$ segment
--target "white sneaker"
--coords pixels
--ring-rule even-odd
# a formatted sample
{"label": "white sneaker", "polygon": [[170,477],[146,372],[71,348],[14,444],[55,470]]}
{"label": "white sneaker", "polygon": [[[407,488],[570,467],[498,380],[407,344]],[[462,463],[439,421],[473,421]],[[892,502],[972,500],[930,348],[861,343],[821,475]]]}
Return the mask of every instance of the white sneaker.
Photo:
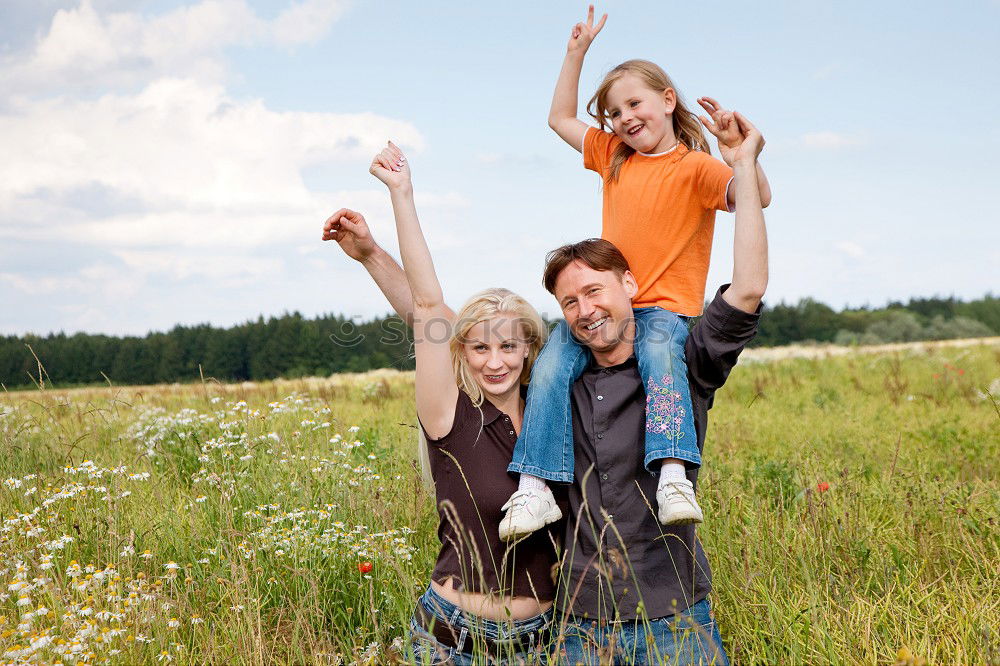
{"label": "white sneaker", "polygon": [[563,516],[550,489],[546,486],[542,488],[533,488],[516,491],[502,508],[506,512],[500,522],[499,529],[500,538],[507,541],[529,534],[552,522],[559,520]]}
{"label": "white sneaker", "polygon": [[659,522],[664,525],[679,525],[703,522],[703,513],[696,500],[693,485],[689,479],[681,480],[663,480],[659,483],[656,494]]}

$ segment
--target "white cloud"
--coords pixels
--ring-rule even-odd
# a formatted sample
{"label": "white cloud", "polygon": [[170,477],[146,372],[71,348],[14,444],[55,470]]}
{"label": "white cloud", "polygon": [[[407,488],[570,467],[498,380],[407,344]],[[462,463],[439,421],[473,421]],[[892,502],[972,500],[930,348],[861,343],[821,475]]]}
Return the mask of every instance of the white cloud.
{"label": "white cloud", "polygon": [[[29,303],[43,295],[47,304],[31,316],[62,312],[61,322],[105,330],[124,314],[133,317],[128,301],[149,304],[191,293],[225,301],[231,288],[253,291],[286,277],[297,245],[319,241],[321,222],[336,206],[365,206],[379,219],[392,221],[384,189],[374,183],[369,191],[347,192],[333,182],[323,192],[306,185],[302,172],[318,165],[335,175],[339,167],[363,170],[388,136],[414,153],[423,149],[423,137],[412,123],[364,112],[344,114],[273,110],[261,99],[236,98],[227,90],[225,48],[234,45],[287,47],[323,38],[344,7],[344,0],[304,0],[290,3],[272,19],[261,19],[245,0],[202,0],[156,16],[99,9],[97,1],[83,0],[74,8],[55,12],[50,25],[30,48],[0,59],[0,136],[5,152],[0,164],[0,238],[13,239],[44,254],[56,249],[73,257],[72,267],[56,261],[31,271],[8,268],[0,273],[0,299]],[[420,198],[431,211],[447,211],[464,205],[460,197],[443,193]],[[9,315],[26,326],[28,318],[11,310]],[[381,234],[392,245],[388,227]]]}
{"label": "white cloud", "polygon": [[829,131],[819,131],[802,135],[801,140],[802,144],[808,148],[823,150],[837,150],[849,147],[857,146],[862,144],[862,140],[857,136]]}
{"label": "white cloud", "polygon": [[292,44],[313,42],[320,38],[325,33],[329,26],[340,14],[343,10],[343,2],[339,0],[304,0],[294,4],[281,13],[272,23],[269,30],[271,39],[275,42],[281,44]]}
{"label": "white cloud", "polygon": [[[58,231],[66,232],[67,221],[85,223],[69,225],[88,234],[103,229],[119,232],[127,245],[146,223],[154,230],[195,224],[210,235],[215,227],[230,228],[238,216],[251,218],[242,228],[254,238],[254,218],[278,219],[315,207],[315,199],[302,182],[301,169],[320,162],[367,159],[388,135],[412,149],[422,148],[422,137],[411,124],[365,113],[341,114],[270,111],[261,100],[234,100],[214,76],[225,69],[221,51],[228,44],[264,42],[292,44],[322,37],[342,10],[344,0],[303,0],[293,3],[269,21],[259,18],[244,0],[206,0],[156,16],[98,11],[89,0],[83,0],[76,8],[56,11],[48,31],[30,52],[0,63],[0,90],[8,93],[0,118],[5,158],[0,164],[0,210],[5,220],[17,222],[16,237],[46,235],[25,226],[25,221],[59,219]],[[72,202],[77,193],[97,189],[113,200],[129,202],[133,215],[90,219]],[[104,93],[97,98],[76,96],[59,83],[91,79]],[[8,84],[23,78],[61,91],[50,97],[39,87],[12,97]],[[138,90],[112,92],[123,77],[142,82]],[[0,234],[12,236],[10,227]]]}
{"label": "white cloud", "polygon": [[46,276],[32,277],[14,273],[4,272],[0,274],[0,281],[19,291],[32,296],[52,294],[52,293],[69,291],[78,292],[84,288],[83,282],[76,276]]}
{"label": "white cloud", "polygon": [[[261,99],[233,99],[220,81],[202,75],[206,69],[224,71],[221,49],[227,44],[269,41],[285,45],[315,39],[327,31],[344,6],[342,0],[305,0],[293,3],[269,22],[259,18],[243,0],[206,0],[153,17],[127,12],[100,12],[87,0],[74,9],[56,11],[49,30],[26,57],[0,65],[0,79],[12,80],[25,73],[44,81],[90,76],[105,92],[96,98],[62,92],[53,98],[38,90],[9,99],[0,114],[5,159],[0,162],[0,237],[39,241],[58,239],[115,248],[214,247],[222,254],[234,247],[248,247],[300,237],[331,207],[330,196],[306,188],[301,171],[315,164],[364,162],[391,136],[407,149],[421,150],[424,139],[411,123],[366,113],[338,114],[270,110]],[[123,75],[145,80],[141,89],[112,91]],[[88,193],[99,192],[98,210],[89,210],[83,201]],[[190,265],[174,264],[174,275],[189,274]],[[108,203],[126,203],[120,211]]]}
{"label": "white cloud", "polygon": [[88,266],[74,273],[66,275],[25,275],[13,273],[0,273],[0,281],[29,296],[63,296],[68,295],[92,297],[97,295],[110,300],[119,300],[134,297],[144,284],[130,273],[104,263],[96,263]]}
{"label": "white cloud", "polygon": [[0,70],[0,83],[7,94],[95,86],[105,90],[110,86],[139,85],[155,76],[180,76],[216,81],[223,77],[225,70],[222,51],[229,46],[262,44],[289,45],[312,42],[324,35],[343,10],[344,0],[304,0],[292,4],[271,21],[261,19],[244,0],[206,0],[151,17],[132,12],[100,13],[90,0],[82,0],[77,7],[56,11],[47,33],[40,38],[31,51],[10,57]]}
{"label": "white cloud", "polygon": [[865,256],[866,252],[864,248],[858,244],[850,241],[840,241],[835,244],[836,249],[851,258],[855,259],[859,259]]}
{"label": "white cloud", "polygon": [[[129,245],[173,243],[254,245],[275,239],[295,227],[289,221],[320,214],[328,206],[321,195],[308,189],[301,179],[302,169],[319,162],[363,162],[380,148],[386,136],[394,136],[404,145],[418,149],[424,145],[421,135],[411,124],[370,114],[338,114],[271,111],[260,100],[238,101],[229,98],[220,86],[187,80],[165,79],[152,83],[137,95],[107,95],[93,101],[66,99],[22,102],[14,113],[0,114],[0,136],[4,137],[6,156],[0,164],[0,211],[38,214],[33,228],[18,220],[16,229],[7,228],[5,235],[25,238],[45,236]],[[131,201],[131,214],[88,217],[73,205],[73,193],[96,186],[118,199]],[[41,196],[51,201],[58,194],[73,212],[52,222],[45,207],[30,203]]]}
{"label": "white cloud", "polygon": [[142,275],[163,274],[172,279],[206,278],[230,286],[241,284],[279,274],[284,270],[284,261],[279,257],[270,258],[250,257],[239,254],[222,255],[214,254],[181,254],[173,251],[151,250],[126,250],[113,253],[129,268]]}

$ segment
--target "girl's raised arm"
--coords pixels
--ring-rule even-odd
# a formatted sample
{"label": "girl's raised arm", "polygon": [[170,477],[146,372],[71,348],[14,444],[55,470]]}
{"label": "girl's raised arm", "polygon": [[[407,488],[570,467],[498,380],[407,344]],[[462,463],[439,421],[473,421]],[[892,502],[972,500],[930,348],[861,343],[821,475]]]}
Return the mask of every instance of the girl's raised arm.
{"label": "girl's raised arm", "polygon": [[584,137],[589,126],[577,117],[579,80],[585,55],[591,44],[606,22],[607,14],[604,14],[598,23],[594,25],[594,7],[590,4],[586,23],[577,23],[572,31],[563,65],[556,84],[548,120],[549,125],[565,142],[582,153]]}
{"label": "girl's raised arm", "polygon": [[373,160],[369,171],[388,187],[395,218],[402,262],[412,297],[416,368],[415,388],[418,417],[431,439],[439,439],[450,432],[454,420],[458,389],[453,371],[449,344],[453,325],[453,315],[443,300],[443,295],[415,209],[409,165],[400,149],[390,142]]}

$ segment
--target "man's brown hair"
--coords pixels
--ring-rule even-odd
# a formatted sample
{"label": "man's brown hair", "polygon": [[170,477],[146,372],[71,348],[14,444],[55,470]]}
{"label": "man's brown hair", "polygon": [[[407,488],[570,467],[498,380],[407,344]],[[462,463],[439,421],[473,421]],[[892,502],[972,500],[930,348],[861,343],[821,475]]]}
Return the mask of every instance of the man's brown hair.
{"label": "man's brown hair", "polygon": [[609,241],[598,238],[592,238],[575,243],[562,246],[549,252],[546,256],[546,263],[543,276],[543,283],[547,291],[554,295],[555,284],[562,271],[573,261],[578,260],[593,269],[599,271],[612,271],[620,278],[629,270],[629,266],[625,258],[617,247]]}

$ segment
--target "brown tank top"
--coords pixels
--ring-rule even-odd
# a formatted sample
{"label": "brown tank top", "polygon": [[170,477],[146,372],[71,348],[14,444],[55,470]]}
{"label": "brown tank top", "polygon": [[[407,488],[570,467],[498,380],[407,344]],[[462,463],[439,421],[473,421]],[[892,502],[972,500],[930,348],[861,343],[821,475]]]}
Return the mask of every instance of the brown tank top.
{"label": "brown tank top", "polygon": [[477,409],[467,394],[460,390],[451,432],[436,441],[427,438],[431,472],[435,483],[439,520],[438,537],[442,544],[431,579],[442,584],[454,576],[457,588],[473,593],[501,593],[507,595],[532,597],[540,602],[554,599],[553,567],[557,557],[548,530],[542,529],[511,547],[498,536],[499,523],[503,513],[501,508],[517,488],[517,480],[507,472],[517,437],[509,417],[487,400]]}

